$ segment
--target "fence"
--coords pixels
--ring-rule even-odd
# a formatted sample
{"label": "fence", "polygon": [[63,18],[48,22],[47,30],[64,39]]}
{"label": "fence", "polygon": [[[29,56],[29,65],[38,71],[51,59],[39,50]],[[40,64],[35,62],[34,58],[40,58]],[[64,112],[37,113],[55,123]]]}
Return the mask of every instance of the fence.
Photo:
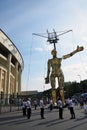
{"label": "fence", "polygon": [[10,94],[6,95],[8,94],[2,94],[4,95],[0,94],[0,115],[2,113],[15,111],[18,110],[22,109],[21,108],[21,102],[22,102],[21,98],[17,95],[8,95]]}

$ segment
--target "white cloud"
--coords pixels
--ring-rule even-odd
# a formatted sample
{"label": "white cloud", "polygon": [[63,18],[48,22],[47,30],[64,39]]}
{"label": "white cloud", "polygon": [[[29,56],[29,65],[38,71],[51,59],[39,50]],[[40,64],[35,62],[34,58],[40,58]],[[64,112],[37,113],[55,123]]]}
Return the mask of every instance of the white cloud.
{"label": "white cloud", "polygon": [[87,65],[85,63],[81,64],[83,63],[79,63],[77,64],[71,64],[67,66],[63,67],[63,71],[65,76],[65,80],[68,81],[75,81],[73,80],[78,81],[79,80],[78,75],[80,75],[82,81],[83,80],[87,78],[87,66],[86,68]]}
{"label": "white cloud", "polygon": [[43,50],[44,49],[39,47],[34,49],[37,51],[38,51],[42,52]]}

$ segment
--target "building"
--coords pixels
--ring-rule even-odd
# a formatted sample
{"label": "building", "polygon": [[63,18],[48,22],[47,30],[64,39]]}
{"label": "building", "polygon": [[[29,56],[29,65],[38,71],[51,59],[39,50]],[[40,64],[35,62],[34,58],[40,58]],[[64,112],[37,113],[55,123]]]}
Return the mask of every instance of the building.
{"label": "building", "polygon": [[5,98],[3,96],[7,95],[11,95],[10,96],[19,94],[20,96],[21,88],[21,79],[22,71],[24,67],[24,62],[22,56],[19,51],[15,45],[5,33],[0,29],[0,92],[1,98]]}
{"label": "building", "polygon": [[33,95],[37,95],[39,93],[36,89],[35,91],[23,91],[21,92],[21,96],[26,96]]}

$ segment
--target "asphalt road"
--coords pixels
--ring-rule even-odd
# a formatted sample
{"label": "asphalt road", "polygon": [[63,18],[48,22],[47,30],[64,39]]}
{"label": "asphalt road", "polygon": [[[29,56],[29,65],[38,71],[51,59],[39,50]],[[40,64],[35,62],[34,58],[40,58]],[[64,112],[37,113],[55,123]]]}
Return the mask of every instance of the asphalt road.
{"label": "asphalt road", "polygon": [[87,130],[87,115],[84,114],[84,109],[79,108],[81,107],[76,107],[75,110],[76,115],[76,119],[74,119],[70,120],[70,113],[68,109],[66,108],[64,108],[64,110],[63,115],[64,119],[60,120],[58,114],[58,109],[52,109],[54,110],[50,112],[48,109],[45,109],[45,119],[41,119],[40,116],[40,109],[34,110],[34,107],[32,110],[32,114],[30,119],[27,119],[27,117],[23,117],[22,115],[22,111],[18,111],[9,113],[5,113],[0,115],[0,130],[84,130],[82,129]]}

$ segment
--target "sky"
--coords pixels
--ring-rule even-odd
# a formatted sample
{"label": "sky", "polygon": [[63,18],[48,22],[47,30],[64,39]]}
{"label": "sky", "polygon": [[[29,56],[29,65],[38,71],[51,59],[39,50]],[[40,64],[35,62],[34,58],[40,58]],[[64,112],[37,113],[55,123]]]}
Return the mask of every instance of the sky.
{"label": "sky", "polygon": [[[34,33],[39,34],[42,36],[48,36],[47,34],[47,30],[52,33],[54,28],[58,35],[65,31],[71,30],[73,30],[69,32],[62,35],[58,37],[59,39],[58,43],[56,45],[57,53],[57,57],[62,57],[62,56],[71,52],[77,48],[77,45],[82,46],[84,46],[84,50],[76,54],[72,57],[68,59],[64,60],[62,60],[62,64],[61,67],[64,75],[65,81],[66,82],[71,81],[71,82],[75,81],[79,82],[83,80],[87,79],[87,0],[0,0],[0,27],[12,41],[16,46],[22,55],[24,62],[24,68],[22,74],[22,86],[21,90],[24,91],[31,91],[36,90],[40,92],[51,88],[50,84],[45,84],[44,80],[46,76],[47,72],[47,61],[52,58],[51,51],[53,48],[53,44],[49,44],[47,41],[47,38],[42,37],[35,35],[32,34]],[[58,87],[57,80],[56,82],[56,88]]]}

